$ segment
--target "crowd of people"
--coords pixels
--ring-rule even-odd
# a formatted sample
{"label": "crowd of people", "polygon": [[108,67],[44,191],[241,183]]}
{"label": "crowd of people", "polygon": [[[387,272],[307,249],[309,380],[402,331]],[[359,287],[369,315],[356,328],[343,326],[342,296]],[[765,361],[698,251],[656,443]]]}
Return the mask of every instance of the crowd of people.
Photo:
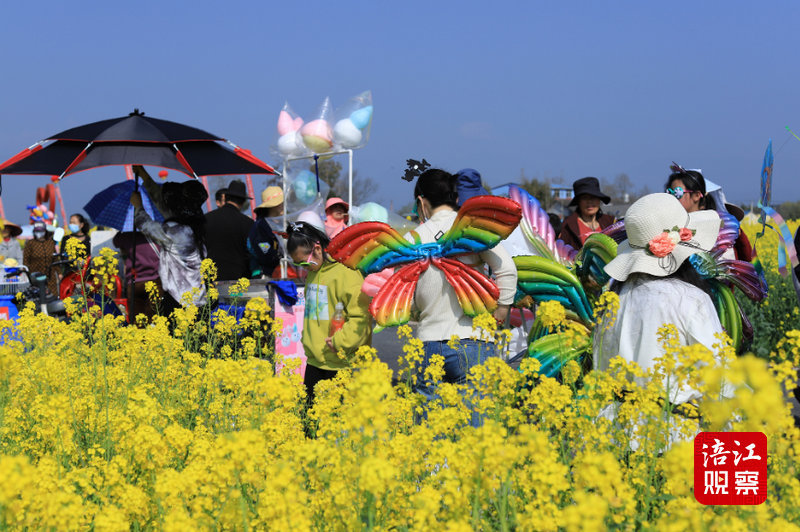
{"label": "crowd of people", "polygon": [[[216,263],[219,281],[283,277],[288,262],[289,275],[304,280],[305,308],[302,342],[308,361],[304,379],[309,397],[314,398],[314,385],[346,367],[358,347],[370,344],[373,325],[362,274],[333,260],[326,251],[329,241],[349,225],[349,204],[337,196],[326,200],[325,219],[308,211],[287,227],[281,226],[285,198],[281,186],[266,187],[255,210],[256,220],[242,212],[247,201],[254,201],[241,181],[235,180],[215,194],[217,208],[204,214],[202,208],[208,193],[197,180],[158,185],[140,165],[133,168],[165,222],[157,222],[145,211],[140,193],[131,196],[137,233],[118,233],[113,241],[123,255],[130,307],[149,316],[155,312],[143,286],[153,280],[163,295],[158,309],[163,315],[182,304],[204,305],[206,288],[201,277],[201,262],[208,257]],[[597,353],[619,355],[648,369],[660,353],[656,331],[665,323],[674,323],[684,344],[700,343],[711,349],[722,329],[709,289],[687,260],[693,253],[712,249],[720,229],[720,212],[729,212],[741,220],[741,210],[726,203],[719,192],[715,198],[701,172],[673,166],[662,193],[648,194],[631,205],[625,216],[627,240],[619,246],[617,257],[604,268],[621,300],[618,317],[596,348]],[[424,344],[424,358],[416,369],[415,390],[431,401],[437,392],[427,370],[434,354],[444,358],[444,382],[464,383],[471,368],[498,354],[492,342],[474,339],[472,320],[461,307],[455,290],[442,271],[432,267],[421,273],[412,302],[418,337]],[[454,174],[434,168],[419,173],[412,198],[419,225],[404,237],[411,243],[435,243],[452,225],[462,204],[471,197],[486,194],[477,171],[468,168]],[[33,236],[22,250],[17,239],[21,227],[5,220],[0,247],[1,259],[23,264],[33,271],[45,272],[72,238],[90,248],[90,222],[79,213],[70,217],[68,234],[58,247],[49,225],[34,223]],[[616,220],[601,209],[611,201],[594,176],[574,181],[573,213],[558,223],[560,239],[578,250],[590,235],[611,226]],[[516,293],[517,274],[514,262],[501,243],[483,252],[460,255],[458,261],[492,276],[500,291],[494,316],[499,323],[505,323]],[[672,228],[680,228],[680,242],[663,252],[653,252],[653,240]],[[731,256],[751,261],[751,246],[742,232]],[[334,311],[344,312],[343,327],[330,328]],[[684,390],[669,400],[678,403],[692,399],[692,390]],[[598,370],[607,367],[609,360],[599,355],[593,362]],[[50,276],[47,289],[57,294],[57,275]]]}

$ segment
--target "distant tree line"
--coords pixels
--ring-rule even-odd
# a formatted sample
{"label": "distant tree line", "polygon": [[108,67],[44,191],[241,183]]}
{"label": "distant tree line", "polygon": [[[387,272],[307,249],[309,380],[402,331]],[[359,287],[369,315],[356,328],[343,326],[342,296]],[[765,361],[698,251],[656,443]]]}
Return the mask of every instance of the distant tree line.
{"label": "distant tree line", "polygon": [[[615,205],[629,204],[652,191],[646,184],[636,187],[630,177],[625,173],[620,173],[612,180],[603,177],[599,178],[601,185],[601,190],[611,198],[611,203]],[[549,209],[556,201],[552,193],[552,185],[557,184],[562,187],[571,185],[571,183],[565,185],[563,177],[546,178],[526,177],[523,170],[517,183],[538,200],[545,209]]]}

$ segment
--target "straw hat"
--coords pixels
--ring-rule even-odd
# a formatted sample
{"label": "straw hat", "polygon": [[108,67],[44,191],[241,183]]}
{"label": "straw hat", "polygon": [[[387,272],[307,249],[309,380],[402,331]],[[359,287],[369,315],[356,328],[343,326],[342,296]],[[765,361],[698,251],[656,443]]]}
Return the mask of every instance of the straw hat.
{"label": "straw hat", "polygon": [[0,220],[0,224],[3,228],[7,228],[10,230],[10,234],[12,238],[19,236],[22,232],[22,228],[18,225],[11,222],[3,218],[1,222]]}
{"label": "straw hat", "polygon": [[284,202],[284,197],[282,188],[277,186],[268,186],[261,194],[262,203],[255,208],[268,208],[275,207]]}
{"label": "straw hat", "polygon": [[638,272],[660,277],[664,277],[675,272],[687,258],[700,251],[710,251],[716,241],[720,228],[720,217],[715,211],[707,210],[688,213],[674,196],[664,193],[657,193],[642,197],[629,207],[625,216],[625,223],[628,239],[618,246],[617,257],[605,266],[605,271],[616,280],[625,281],[630,274]]}

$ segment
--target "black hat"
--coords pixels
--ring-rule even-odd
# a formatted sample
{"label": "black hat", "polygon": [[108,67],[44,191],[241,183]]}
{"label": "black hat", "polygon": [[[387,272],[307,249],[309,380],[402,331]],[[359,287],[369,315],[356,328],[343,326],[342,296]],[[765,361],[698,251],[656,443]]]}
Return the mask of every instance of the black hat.
{"label": "black hat", "polygon": [[590,195],[601,199],[605,205],[610,202],[610,197],[601,192],[598,179],[594,177],[587,177],[576,180],[573,184],[574,197],[568,206],[576,206],[578,202],[578,198],[582,195]]}
{"label": "black hat", "polygon": [[227,188],[221,191],[227,196],[246,199],[252,199],[247,193],[245,185],[241,180],[236,179],[231,181]]}

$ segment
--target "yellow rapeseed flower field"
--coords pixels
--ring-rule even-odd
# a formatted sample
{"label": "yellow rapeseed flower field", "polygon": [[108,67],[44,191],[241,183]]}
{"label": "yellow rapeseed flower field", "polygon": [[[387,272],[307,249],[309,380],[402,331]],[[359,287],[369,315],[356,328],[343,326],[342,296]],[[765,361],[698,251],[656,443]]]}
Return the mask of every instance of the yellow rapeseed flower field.
{"label": "yellow rapeseed flower field", "polygon": [[[125,326],[120,319],[80,312],[80,305],[72,305],[73,321],[66,323],[23,309],[16,327],[20,339],[0,346],[0,521],[4,529],[101,530],[601,530],[800,530],[800,437],[781,387],[793,387],[800,356],[800,331],[788,331],[772,345],[767,360],[751,356],[736,358],[724,337],[718,344],[725,367],[700,364],[713,359],[704,347],[679,347],[669,326],[660,333],[668,355],[649,373],[616,358],[608,371],[584,373],[574,361],[566,366],[561,381],[539,375],[536,359],[526,359],[518,371],[497,358],[475,369],[466,388],[440,381],[438,398],[430,403],[411,393],[412,367],[421,360],[422,345],[407,326],[397,330],[406,343],[397,385],[372,348],[361,348],[351,368],[318,385],[316,404],[308,408],[301,379],[288,368],[276,375],[270,339],[278,329],[264,300],[250,300],[241,321],[184,308],[176,312],[173,325],[160,316],[141,327]],[[759,506],[702,506],[693,499],[692,437],[699,430],[758,430],[767,434],[770,452],[767,502]],[[686,382],[705,391],[695,417],[676,416],[662,400],[668,375],[672,386]],[[500,335],[491,319],[481,318],[477,335]],[[550,325],[558,328],[565,312],[552,304],[547,310]],[[723,380],[737,388],[733,399],[718,399]],[[605,312],[616,312],[619,303],[608,295],[600,300]],[[485,419],[480,429],[468,425],[473,408]],[[442,368],[434,362],[427,376],[440,380]],[[112,257],[105,257],[100,276],[111,269]],[[628,400],[617,403],[621,390],[628,390]],[[632,385],[631,377],[643,378],[644,386]]]}

